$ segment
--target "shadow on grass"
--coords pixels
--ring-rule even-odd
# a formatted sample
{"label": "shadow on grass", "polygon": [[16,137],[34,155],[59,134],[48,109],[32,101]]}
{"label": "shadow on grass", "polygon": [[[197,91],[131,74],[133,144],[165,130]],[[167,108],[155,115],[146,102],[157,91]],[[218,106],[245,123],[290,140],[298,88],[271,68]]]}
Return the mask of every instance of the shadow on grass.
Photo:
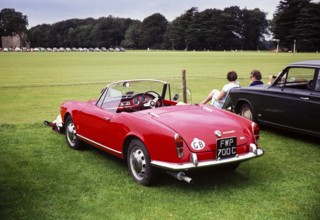
{"label": "shadow on grass", "polygon": [[[162,172],[162,178],[157,182],[156,187],[164,187],[173,185],[186,190],[209,191],[215,190],[223,188],[228,189],[242,188],[251,185],[259,184],[259,183],[263,177],[262,174],[257,179],[257,176],[251,174],[246,170],[242,170],[241,165],[238,169],[234,171],[227,171],[222,168],[216,167],[218,168],[211,168],[195,170],[187,172],[186,171],[186,175],[193,179],[192,183],[188,183],[184,181],[178,180]],[[249,167],[245,169],[250,169]]]}
{"label": "shadow on grass", "polygon": [[261,130],[277,136],[279,136],[284,139],[288,139],[289,138],[293,140],[294,141],[303,141],[314,145],[318,145],[320,138],[318,137],[313,136],[299,133],[291,131],[281,129],[267,126],[260,126]]}
{"label": "shadow on grass", "polygon": [[[268,181],[266,180],[262,180],[264,175],[259,172],[259,168],[255,167],[251,167],[243,164],[247,163],[251,163],[248,161],[243,163],[235,170],[226,170],[222,167],[217,167],[193,170],[185,172],[187,176],[191,177],[193,179],[192,183],[188,183],[184,181],[176,179],[168,174],[163,170],[159,170],[159,176],[157,180],[151,187],[161,187],[175,186],[183,188],[192,190],[195,188],[200,188],[210,190],[214,188],[243,187],[253,184],[257,184],[261,181]],[[129,173],[126,161],[119,158],[104,151],[86,144],[84,149],[80,151],[91,153],[103,160],[108,161],[108,169],[113,168],[115,169],[115,171],[120,169],[122,173],[126,172],[128,174],[122,178],[127,178],[135,184],[132,178]],[[258,177],[258,179],[254,178]]]}
{"label": "shadow on grass", "polygon": [[124,166],[122,167],[126,168],[126,161],[113,155],[98,148],[92,146],[86,143],[84,143],[83,149],[79,150],[82,152],[89,152],[97,156],[98,157],[100,157],[107,161],[113,161],[111,162],[118,166]]}
{"label": "shadow on grass", "polygon": [[[278,179],[271,179],[267,175],[280,175],[281,171],[274,166],[272,166],[275,162],[267,161],[273,158],[267,158],[270,152],[266,151],[266,155],[261,158],[258,158],[252,161],[243,162],[235,171],[226,171],[221,167],[193,170],[185,173],[185,174],[193,179],[193,183],[191,184],[178,180],[162,171],[161,171],[157,182],[152,185],[152,187],[159,187],[176,186],[182,189],[188,189],[192,190],[196,188],[199,190],[210,190],[220,188],[239,188],[258,185],[262,183],[267,183],[271,181],[282,181]],[[264,126],[261,132],[266,132],[279,139],[286,140],[294,143],[300,141],[302,141],[311,145],[317,146],[319,142],[319,138],[306,135]],[[107,169],[115,168],[115,171],[120,169],[122,173],[127,173],[127,175],[122,178],[127,178],[133,181],[128,171],[126,161],[99,149],[86,144],[86,146],[83,151],[91,153],[104,160],[109,161],[108,166],[112,165]],[[263,145],[268,145],[268,141],[267,139]],[[263,158],[264,162],[259,162]]]}
{"label": "shadow on grass", "polygon": [[[238,185],[254,183],[251,178],[255,178],[250,176],[251,174],[246,169],[251,169],[248,167],[244,168],[243,169],[241,163],[237,170],[232,171],[228,170],[224,170],[223,167],[208,168],[202,169],[192,170],[184,173],[193,179],[193,181],[191,184],[184,181],[176,179],[168,174],[163,170],[159,170],[159,176],[156,182],[151,187],[161,187],[169,185],[180,185],[184,187],[190,188],[202,186],[202,187],[207,186],[207,187],[212,186],[216,187],[220,185],[224,187],[234,187],[234,185]],[[107,161],[111,162],[112,166],[121,167],[121,169],[126,170],[128,174],[126,177],[132,179],[129,173],[126,161],[112,155],[108,153],[97,148],[87,145],[82,151],[91,153]]]}

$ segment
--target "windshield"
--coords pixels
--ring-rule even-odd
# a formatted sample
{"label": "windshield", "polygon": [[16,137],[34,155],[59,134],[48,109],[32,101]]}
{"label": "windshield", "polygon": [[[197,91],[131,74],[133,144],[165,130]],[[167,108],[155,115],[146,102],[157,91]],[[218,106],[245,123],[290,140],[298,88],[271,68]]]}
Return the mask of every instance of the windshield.
{"label": "windshield", "polygon": [[307,90],[311,90],[315,87],[313,85],[313,81],[315,73],[315,69],[311,68],[297,67],[290,67],[292,68],[288,68],[286,72],[276,80],[275,86],[286,88],[291,88]]}
{"label": "windshield", "polygon": [[107,97],[112,98],[120,96],[126,97],[130,97],[135,95],[138,94],[145,93],[149,91],[153,91],[159,94],[160,95],[162,95],[164,84],[165,83],[161,81],[145,80],[137,81],[122,81],[115,83],[109,85],[108,88],[109,90],[107,91],[108,93]]}
{"label": "windshield", "polygon": [[123,110],[128,111],[135,111],[140,110],[144,107],[149,107],[148,104],[154,104],[150,102],[154,100],[156,106],[163,106],[163,100],[166,99],[172,100],[168,90],[169,85],[165,82],[157,80],[128,80],[126,81],[121,81],[109,84],[104,90],[96,105],[104,109],[115,113]]}

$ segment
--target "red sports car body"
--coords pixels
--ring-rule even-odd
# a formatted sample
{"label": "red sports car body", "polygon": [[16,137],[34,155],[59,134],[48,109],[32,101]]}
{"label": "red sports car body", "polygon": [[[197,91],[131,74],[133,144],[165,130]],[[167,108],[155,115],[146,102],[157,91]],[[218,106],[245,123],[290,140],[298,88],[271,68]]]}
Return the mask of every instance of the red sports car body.
{"label": "red sports car body", "polygon": [[202,105],[181,104],[177,101],[178,95],[172,98],[170,84],[159,80],[127,80],[109,84],[103,90],[99,99],[86,102],[70,101],[61,104],[61,110],[62,128],[65,132],[68,145],[74,149],[80,149],[83,141],[92,145],[127,161],[129,171],[135,181],[143,185],[150,185],[155,179],[159,170],[163,170],[179,179],[190,182],[191,178],[187,177],[184,172],[193,169],[215,166],[224,166],[235,169],[241,162],[264,155],[264,151],[258,147],[259,131],[257,124],[227,111],[214,108],[210,106]]}

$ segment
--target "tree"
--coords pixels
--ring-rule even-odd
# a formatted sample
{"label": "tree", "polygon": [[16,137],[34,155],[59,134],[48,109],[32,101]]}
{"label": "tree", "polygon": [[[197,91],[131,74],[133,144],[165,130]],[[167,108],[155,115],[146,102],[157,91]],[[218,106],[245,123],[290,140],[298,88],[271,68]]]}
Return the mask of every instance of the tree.
{"label": "tree", "polygon": [[195,16],[198,12],[198,8],[194,7],[192,7],[192,8],[186,11],[185,13],[173,20],[171,24],[169,24],[166,35],[168,39],[172,46],[172,49],[181,49],[188,50],[189,44],[192,40],[193,42],[194,35],[189,29],[192,23]]}
{"label": "tree", "polygon": [[133,21],[131,25],[130,25],[126,31],[125,36],[125,38],[121,43],[122,46],[125,47],[134,49],[139,48],[140,30],[141,26],[141,22],[137,20],[138,21]]}
{"label": "tree", "polygon": [[128,22],[126,19],[116,18],[115,18],[111,16],[106,17],[108,18],[103,17],[98,19],[97,23],[93,32],[94,32],[94,44],[99,47],[105,46],[118,47],[125,36],[125,32],[131,22],[130,18]]}
{"label": "tree", "polygon": [[167,20],[164,16],[159,13],[156,13],[144,19],[141,25],[140,42],[141,47],[144,48],[163,49],[164,36],[168,25],[168,21]]}
{"label": "tree", "polygon": [[234,6],[223,10],[215,9],[207,9],[201,12],[198,12],[197,8],[191,8],[182,15],[174,20],[169,26],[167,33],[168,38],[174,48],[182,49],[182,44],[184,49],[209,50],[229,50],[242,49],[253,50],[257,49],[260,42],[264,39],[264,35],[267,31],[268,23],[266,19],[266,14],[258,9],[250,10],[244,9],[242,10],[238,7]]}
{"label": "tree", "polygon": [[259,42],[261,42],[264,37],[263,35],[267,33],[268,22],[266,19],[266,14],[258,9],[257,8],[253,10],[249,10],[245,9],[242,11],[242,15],[241,24],[242,28],[241,32],[242,38],[243,49],[250,50],[254,50],[259,49]]}
{"label": "tree", "polygon": [[125,33],[129,26],[131,25],[132,21],[131,19],[115,18],[110,16],[108,17],[102,17],[98,19],[89,18],[85,19],[71,19],[64,21],[59,22],[51,25],[39,25],[34,27],[30,29],[28,34],[30,40],[33,47],[44,47],[42,46],[51,47],[108,47],[119,46],[125,37]]}
{"label": "tree", "polygon": [[186,32],[186,41],[191,50],[192,49],[202,50],[205,49],[213,49],[212,45],[216,44],[220,34],[216,32],[219,31],[216,29],[217,25],[215,23],[218,16],[217,9],[207,9],[206,11],[200,12],[197,13],[193,16],[192,21],[188,28]]}
{"label": "tree", "polygon": [[231,49],[229,50],[243,49],[243,27],[243,10],[242,10],[237,6],[230,6],[232,7],[225,8],[224,11],[229,18],[225,21],[228,26],[228,29],[232,32],[223,38],[223,42],[224,48],[222,49]]}
{"label": "tree", "polygon": [[11,36],[18,35],[22,41],[23,42],[27,43],[25,40],[25,34],[27,30],[28,22],[27,16],[22,14],[21,12],[17,12],[13,9],[6,8],[0,11],[0,36]]}
{"label": "tree", "polygon": [[297,19],[294,34],[296,37],[297,50],[300,51],[319,51],[320,49],[320,3],[309,3],[311,4],[305,7],[301,10],[300,15]]}
{"label": "tree", "polygon": [[274,38],[280,40],[282,46],[291,49],[294,41],[297,38],[295,29],[297,21],[302,9],[306,7],[310,4],[310,0],[282,0],[277,7],[277,9],[273,19],[272,30],[274,34]]}
{"label": "tree", "polygon": [[46,24],[42,24],[44,25],[39,25],[34,28],[33,31],[28,33],[28,37],[31,43],[31,46],[36,45],[38,45],[44,47],[49,47],[50,45],[49,46],[50,41],[48,33],[50,32],[50,25]]}
{"label": "tree", "polygon": [[195,7],[191,8],[170,23],[159,13],[154,14],[144,19],[143,22],[136,20],[117,18],[110,16],[97,19],[90,18],[84,19],[72,19],[60,22],[50,25],[41,25],[31,28],[28,34],[33,47],[105,47],[122,46],[130,48],[141,48],[191,50],[235,50],[239,49],[256,50],[264,39],[264,35],[267,31],[268,22],[266,19],[266,14],[258,9],[250,10],[245,9],[241,10],[237,5],[223,10],[217,9],[207,9],[201,12]]}

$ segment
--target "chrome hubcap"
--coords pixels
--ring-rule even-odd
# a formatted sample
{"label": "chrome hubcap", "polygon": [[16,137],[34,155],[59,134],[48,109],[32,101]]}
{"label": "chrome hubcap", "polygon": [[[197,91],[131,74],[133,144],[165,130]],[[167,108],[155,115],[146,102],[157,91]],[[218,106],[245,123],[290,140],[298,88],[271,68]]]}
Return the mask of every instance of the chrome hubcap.
{"label": "chrome hubcap", "polygon": [[252,120],[252,114],[250,110],[248,109],[244,109],[242,112],[242,116],[250,120]]}
{"label": "chrome hubcap", "polygon": [[146,164],[145,157],[141,149],[139,148],[134,148],[130,156],[130,163],[132,170],[133,175],[138,179],[141,180],[143,179],[145,174]]}
{"label": "chrome hubcap", "polygon": [[75,146],[76,136],[76,132],[75,127],[72,121],[70,124],[69,122],[67,129],[67,133],[66,133],[68,141],[71,146]]}

